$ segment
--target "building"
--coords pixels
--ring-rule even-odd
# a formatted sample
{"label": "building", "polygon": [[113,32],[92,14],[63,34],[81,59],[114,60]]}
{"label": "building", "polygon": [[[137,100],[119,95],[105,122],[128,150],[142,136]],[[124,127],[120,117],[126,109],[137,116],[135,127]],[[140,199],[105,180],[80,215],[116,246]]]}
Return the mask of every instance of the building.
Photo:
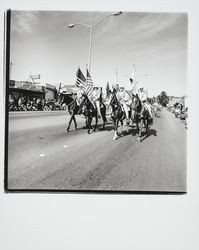
{"label": "building", "polygon": [[64,93],[62,94],[67,94],[76,93],[78,89],[75,85],[63,85],[60,90],[60,92]]}
{"label": "building", "polygon": [[45,86],[45,100],[49,100],[56,99],[57,97],[57,90],[55,86],[51,84],[46,83]]}
{"label": "building", "polygon": [[43,86],[37,85],[29,81],[18,81],[10,80],[9,85],[9,95],[11,95],[17,99],[22,98],[22,97],[26,99],[26,101],[32,100],[34,98],[38,98],[42,99],[45,98],[45,87]]}
{"label": "building", "polygon": [[57,97],[57,90],[55,86],[51,84],[46,84],[44,85],[40,83],[34,83],[30,81],[18,81],[10,80],[9,85],[9,94],[13,96],[16,99],[22,98],[22,97],[26,99],[26,101],[33,100],[31,99],[36,98],[48,100],[56,99]]}

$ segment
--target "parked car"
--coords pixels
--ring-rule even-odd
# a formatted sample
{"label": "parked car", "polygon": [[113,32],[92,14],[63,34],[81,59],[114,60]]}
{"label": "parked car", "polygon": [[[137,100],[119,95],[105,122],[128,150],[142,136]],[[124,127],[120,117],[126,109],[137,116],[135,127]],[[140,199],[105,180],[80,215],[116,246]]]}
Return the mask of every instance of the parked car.
{"label": "parked car", "polygon": [[187,111],[184,109],[183,109],[180,114],[180,119],[185,120],[187,116]]}
{"label": "parked car", "polygon": [[179,107],[176,107],[174,113],[176,118],[179,118],[181,114],[181,111]]}

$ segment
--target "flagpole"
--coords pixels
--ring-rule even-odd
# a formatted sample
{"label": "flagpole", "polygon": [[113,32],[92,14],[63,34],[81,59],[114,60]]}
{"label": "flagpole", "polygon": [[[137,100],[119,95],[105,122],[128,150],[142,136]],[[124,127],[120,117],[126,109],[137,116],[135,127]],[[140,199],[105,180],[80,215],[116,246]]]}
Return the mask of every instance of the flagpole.
{"label": "flagpole", "polygon": [[116,68],[116,82],[118,85],[118,74],[117,65]]}
{"label": "flagpole", "polygon": [[136,77],[135,64],[133,64],[133,68],[134,76],[134,80],[136,83],[136,78],[135,75]]}

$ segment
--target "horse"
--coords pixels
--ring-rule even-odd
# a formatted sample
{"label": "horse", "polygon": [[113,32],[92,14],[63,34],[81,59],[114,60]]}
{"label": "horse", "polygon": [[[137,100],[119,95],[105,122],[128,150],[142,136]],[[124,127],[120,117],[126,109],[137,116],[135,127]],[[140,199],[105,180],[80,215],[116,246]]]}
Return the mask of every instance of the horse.
{"label": "horse", "polygon": [[134,120],[136,124],[138,137],[137,138],[137,139],[140,143],[142,139],[142,131],[144,127],[145,129],[145,135],[146,137],[148,133],[149,121],[149,113],[147,109],[145,108],[137,94],[136,94],[133,99],[134,118]]}
{"label": "horse", "polygon": [[[110,98],[110,102],[109,104],[112,108],[112,116],[111,116],[113,123],[114,131],[114,135],[113,140],[114,140],[118,139],[120,135],[122,135],[123,122],[126,117],[125,113],[121,105],[116,96],[116,90],[114,89],[112,93]],[[118,133],[119,121],[121,125],[121,130],[119,134],[119,131]],[[129,130],[128,124],[127,125],[127,134]]]}
{"label": "horse", "polygon": [[160,116],[159,112],[160,114],[160,108],[158,103],[154,103],[152,106],[152,111],[155,117],[159,117]]}
{"label": "horse", "polygon": [[[74,97],[73,94],[68,94],[66,95],[62,95],[62,98],[60,104],[65,103],[68,108],[68,111],[71,117],[70,118],[68,126],[66,131],[69,132],[71,123],[73,121],[75,126],[75,130],[77,130],[77,125],[75,115],[82,114],[85,116],[86,120],[86,127],[88,130],[88,134],[90,133],[90,129],[92,128],[91,124],[92,122],[92,118],[94,117],[96,118],[96,122],[95,126],[93,130],[95,131],[97,127],[98,119],[97,115],[97,111],[94,107],[93,105],[88,98],[87,95],[84,95],[82,99],[82,103],[79,105],[77,101],[77,98]],[[101,111],[103,122],[103,128],[104,130],[106,119],[106,107],[102,102],[101,104]]]}
{"label": "horse", "polygon": [[77,130],[77,125],[75,115],[77,115],[79,111],[80,106],[78,104],[76,98],[72,95],[74,94],[67,94],[63,95],[63,94],[61,95],[60,93],[61,101],[60,100],[59,104],[61,107],[62,103],[65,103],[68,108],[68,111],[70,115],[70,118],[68,126],[66,130],[68,132],[69,132],[71,123],[73,121],[75,126],[75,130]]}
{"label": "horse", "polygon": [[[90,134],[90,130],[96,131],[98,122],[98,115],[97,110],[89,99],[87,95],[84,95],[84,97],[83,101],[81,105],[82,109],[82,114],[85,116],[86,120],[86,126],[88,130],[87,129],[88,134]],[[103,129],[105,128],[105,124],[107,120],[106,117],[106,108],[105,104],[101,102],[100,105],[100,109],[102,117],[103,123]],[[94,116],[95,118],[95,125],[93,129],[92,128],[92,120]]]}

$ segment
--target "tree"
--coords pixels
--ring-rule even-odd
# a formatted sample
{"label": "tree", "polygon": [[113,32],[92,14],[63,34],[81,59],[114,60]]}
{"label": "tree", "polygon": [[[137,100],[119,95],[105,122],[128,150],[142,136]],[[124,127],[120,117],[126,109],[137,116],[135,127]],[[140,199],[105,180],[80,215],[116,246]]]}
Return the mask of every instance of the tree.
{"label": "tree", "polygon": [[160,95],[157,96],[158,101],[162,106],[166,106],[169,102],[169,97],[167,95],[166,91],[162,91],[160,94]]}

